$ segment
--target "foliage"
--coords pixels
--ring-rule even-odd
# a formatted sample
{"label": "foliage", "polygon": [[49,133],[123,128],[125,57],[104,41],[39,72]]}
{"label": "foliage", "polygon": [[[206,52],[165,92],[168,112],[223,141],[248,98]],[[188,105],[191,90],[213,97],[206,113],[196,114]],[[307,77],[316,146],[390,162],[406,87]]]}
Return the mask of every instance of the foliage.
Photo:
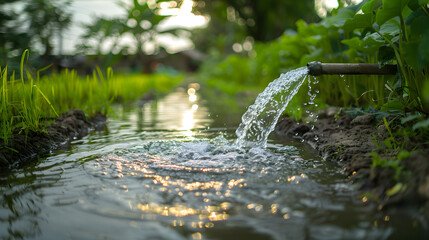
{"label": "foliage", "polygon": [[374,142],[377,147],[377,151],[369,153],[373,160],[372,165],[373,169],[377,167],[386,168],[390,168],[394,170],[394,179],[397,183],[396,185],[386,191],[386,195],[390,196],[404,190],[407,187],[403,183],[408,176],[408,172],[404,170],[403,160],[409,157],[413,151],[418,151],[418,149],[426,149],[429,143],[429,129],[425,123],[429,121],[420,113],[415,113],[399,119],[398,117],[390,116],[390,121],[383,117],[383,126],[389,135],[384,139],[378,139],[374,136]]}
{"label": "foliage", "polygon": [[25,63],[28,58],[28,51],[25,51],[21,59],[21,78],[16,80],[14,71],[9,77],[7,67],[0,69],[2,82],[0,92],[1,103],[0,108],[0,113],[1,119],[0,124],[0,137],[6,147],[14,129],[15,130],[27,132],[30,131],[42,131],[54,118],[60,113],[66,112],[71,109],[80,108],[88,115],[92,117],[96,112],[109,113],[110,105],[116,100],[129,101],[137,99],[152,89],[158,92],[167,92],[183,80],[183,76],[179,75],[173,76],[165,74],[141,75],[142,74],[124,75],[114,75],[110,68],[104,73],[98,68],[92,74],[85,77],[78,76],[76,71],[67,69],[60,73],[49,76],[40,77],[40,72],[46,70],[47,68],[42,69],[33,74],[24,67]]}
{"label": "foliage", "polygon": [[25,48],[30,40],[29,34],[19,27],[23,24],[19,19],[20,15],[15,10],[5,8],[9,4],[14,4],[20,0],[4,0],[0,2],[0,52],[1,56],[0,61],[0,65],[6,65],[8,60],[10,56],[16,49]]}
{"label": "foliage", "polygon": [[28,29],[28,33],[32,38],[36,39],[43,45],[44,49],[43,56],[48,56],[52,54],[52,41],[56,30],[60,35],[62,30],[67,28],[71,23],[71,14],[64,9],[71,3],[67,1],[39,0],[34,0],[25,6],[24,11],[28,16],[29,24]]}
{"label": "foliage", "polygon": [[232,53],[232,44],[243,44],[243,47],[247,46],[254,41],[263,42],[270,41],[282,35],[285,29],[295,28],[294,23],[299,19],[304,19],[311,22],[317,21],[318,17],[315,12],[314,4],[314,0],[294,1],[273,0],[269,1],[243,0],[242,1],[230,0],[211,1],[205,0],[197,0],[194,9],[195,14],[210,15],[210,21],[207,28],[194,32],[193,38],[197,49],[204,52],[209,52]]}
{"label": "foliage", "polygon": [[[318,77],[319,84],[315,86],[318,93],[316,101],[338,106],[351,106],[360,107],[371,106],[376,109],[386,110],[396,110],[404,113],[418,111],[424,113],[429,113],[429,86],[428,43],[427,26],[429,18],[427,1],[393,1],[367,0],[359,4],[334,9],[330,16],[315,24],[308,24],[301,20],[297,21],[297,31],[286,31],[280,38],[268,43],[256,43],[253,56],[237,61],[237,57],[230,56],[223,60],[218,58],[212,61],[207,61],[201,69],[202,78],[214,81],[236,81],[241,84],[246,85],[254,84],[263,88],[283,72],[302,66],[311,61],[330,62],[356,62],[377,63],[381,66],[387,63],[397,64],[400,70],[398,75],[393,77],[385,76],[324,76]],[[297,97],[305,100],[304,89]],[[293,108],[299,109],[300,105]],[[244,77],[235,77],[239,75]]]}
{"label": "foliage", "polygon": [[[14,0],[2,0],[0,4],[0,66],[8,66],[9,71],[15,71],[19,72],[19,68],[20,54],[26,49],[31,48],[40,51],[39,53],[45,55],[44,63],[39,63],[45,65],[49,56],[53,54],[53,39],[71,24],[71,16],[66,7],[71,3],[67,0],[56,1],[50,0],[36,0],[32,1]],[[33,62],[38,63],[34,60]]]}
{"label": "foliage", "polygon": [[[111,19],[103,17],[96,17],[94,22],[85,26],[86,32],[82,36],[83,42],[80,46],[81,49],[95,49],[95,53],[102,54],[102,47],[105,42],[114,41],[109,51],[110,54],[120,52],[124,54],[132,53],[143,54],[152,54],[158,52],[160,48],[157,37],[163,34],[171,34],[178,35],[184,30],[179,28],[167,29],[160,29],[159,24],[169,16],[158,14],[160,10],[159,4],[166,0],[150,1],[143,1],[133,0],[131,4],[125,4],[119,5],[125,10],[125,15],[120,17]],[[120,39],[125,36],[132,37],[133,42],[126,44],[120,42]]]}

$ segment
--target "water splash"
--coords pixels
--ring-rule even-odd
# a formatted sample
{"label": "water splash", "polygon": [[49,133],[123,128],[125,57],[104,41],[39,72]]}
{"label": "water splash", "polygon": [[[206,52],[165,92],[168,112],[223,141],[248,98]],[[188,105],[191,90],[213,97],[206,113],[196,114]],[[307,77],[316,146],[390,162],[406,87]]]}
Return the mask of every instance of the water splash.
{"label": "water splash", "polygon": [[268,135],[273,131],[280,116],[285,109],[292,98],[296,94],[306,78],[308,71],[307,67],[303,67],[298,69],[290,71],[282,75],[277,79],[270,83],[264,91],[259,94],[254,104],[250,106],[246,112],[242,117],[242,122],[236,131],[237,139],[234,143],[241,147],[250,147],[255,146],[266,147]]}

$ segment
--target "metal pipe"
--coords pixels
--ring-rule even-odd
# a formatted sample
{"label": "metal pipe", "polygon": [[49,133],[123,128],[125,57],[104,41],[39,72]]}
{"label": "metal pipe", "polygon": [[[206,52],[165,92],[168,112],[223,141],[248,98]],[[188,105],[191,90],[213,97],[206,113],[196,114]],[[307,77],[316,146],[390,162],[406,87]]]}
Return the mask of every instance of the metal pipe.
{"label": "metal pipe", "polygon": [[332,75],[360,75],[364,74],[371,75],[395,75],[397,71],[397,66],[389,64],[384,66],[381,69],[378,64],[354,63],[329,63],[311,62],[306,65],[309,71],[309,75],[316,76],[325,74]]}

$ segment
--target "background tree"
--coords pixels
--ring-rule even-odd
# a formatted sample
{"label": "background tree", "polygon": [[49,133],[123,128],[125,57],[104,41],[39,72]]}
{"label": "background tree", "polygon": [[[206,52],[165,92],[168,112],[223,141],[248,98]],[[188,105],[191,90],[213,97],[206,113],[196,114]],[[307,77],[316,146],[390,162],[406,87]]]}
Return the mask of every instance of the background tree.
{"label": "background tree", "polygon": [[[211,19],[207,30],[211,32],[215,32],[219,37],[225,39],[203,39],[207,34],[196,35],[196,42],[197,47],[203,47],[219,45],[219,41],[224,42],[223,45],[231,45],[239,39],[243,40],[244,38],[249,37],[254,41],[265,42],[275,39],[282,35],[288,29],[296,29],[295,23],[298,19],[302,19],[307,22],[314,22],[319,20],[314,7],[314,0],[303,0],[299,1],[281,0],[268,0],[264,1],[256,0],[219,0],[215,1],[207,0],[195,0],[196,4],[194,11],[197,14],[209,15]],[[235,35],[230,35],[232,31]]]}
{"label": "background tree", "polygon": [[[168,15],[160,15],[161,8],[158,3],[170,1],[141,1],[135,0],[130,4],[123,4],[119,5],[127,12],[124,16],[112,19],[102,17],[96,18],[94,22],[83,26],[86,30],[84,35],[82,35],[83,42],[79,47],[86,49],[95,49],[95,53],[100,54],[102,50],[101,45],[111,42],[109,52],[121,53],[134,53],[137,55],[153,54],[158,52],[162,46],[157,42],[157,37],[163,34],[171,34],[178,35],[182,29],[177,28],[169,29],[160,29],[159,24],[165,19],[169,17]],[[132,38],[132,41],[122,41],[126,38]]]}
{"label": "background tree", "polygon": [[[13,55],[15,50],[24,48],[28,46],[29,40],[29,36],[25,30],[19,26],[23,25],[19,17],[21,15],[11,8],[7,8],[6,6],[20,1],[15,0],[2,0],[0,3],[0,52],[1,56],[0,61],[0,65],[4,66],[8,63],[8,59]],[[16,53],[17,56],[20,53]]]}
{"label": "background tree", "polygon": [[43,47],[43,55],[45,58],[51,55],[53,50],[52,41],[54,38],[56,32],[61,34],[62,30],[67,28],[71,23],[72,15],[66,11],[66,7],[71,3],[67,1],[39,0],[33,0],[29,3],[25,5],[24,12],[27,14],[29,22],[28,34],[32,37],[33,44],[36,43],[40,43]]}

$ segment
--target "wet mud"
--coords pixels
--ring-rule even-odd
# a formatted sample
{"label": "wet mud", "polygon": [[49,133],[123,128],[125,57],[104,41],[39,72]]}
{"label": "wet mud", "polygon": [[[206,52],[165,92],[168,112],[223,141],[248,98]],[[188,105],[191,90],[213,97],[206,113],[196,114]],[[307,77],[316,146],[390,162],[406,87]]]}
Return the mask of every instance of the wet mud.
{"label": "wet mud", "polygon": [[40,157],[49,153],[54,150],[64,147],[73,140],[81,138],[93,130],[99,130],[104,128],[106,122],[106,118],[103,114],[99,113],[88,119],[87,118],[82,110],[74,109],[75,110],[70,110],[66,113],[59,116],[46,130],[41,132],[27,131],[20,129],[16,129],[13,137],[9,142],[8,147],[2,146],[0,149],[0,170],[4,171],[21,166]]}
{"label": "wet mud", "polygon": [[365,196],[379,209],[402,206],[410,206],[419,208],[425,215],[429,217],[429,149],[424,147],[426,145],[413,143],[411,139],[406,146],[407,150],[412,150],[410,156],[401,160],[399,164],[401,174],[399,178],[395,176],[396,172],[395,168],[387,166],[382,167],[378,166],[373,167],[371,152],[378,153],[382,158],[389,159],[395,156],[396,152],[387,148],[381,144],[386,139],[390,137],[388,130],[373,114],[365,114],[354,117],[340,112],[334,108],[329,108],[320,112],[318,120],[310,123],[298,122],[287,116],[282,116],[276,126],[275,133],[279,136],[286,136],[296,138],[309,144],[316,149],[324,160],[337,163],[343,169],[351,183],[357,185],[361,193],[359,197]]}

